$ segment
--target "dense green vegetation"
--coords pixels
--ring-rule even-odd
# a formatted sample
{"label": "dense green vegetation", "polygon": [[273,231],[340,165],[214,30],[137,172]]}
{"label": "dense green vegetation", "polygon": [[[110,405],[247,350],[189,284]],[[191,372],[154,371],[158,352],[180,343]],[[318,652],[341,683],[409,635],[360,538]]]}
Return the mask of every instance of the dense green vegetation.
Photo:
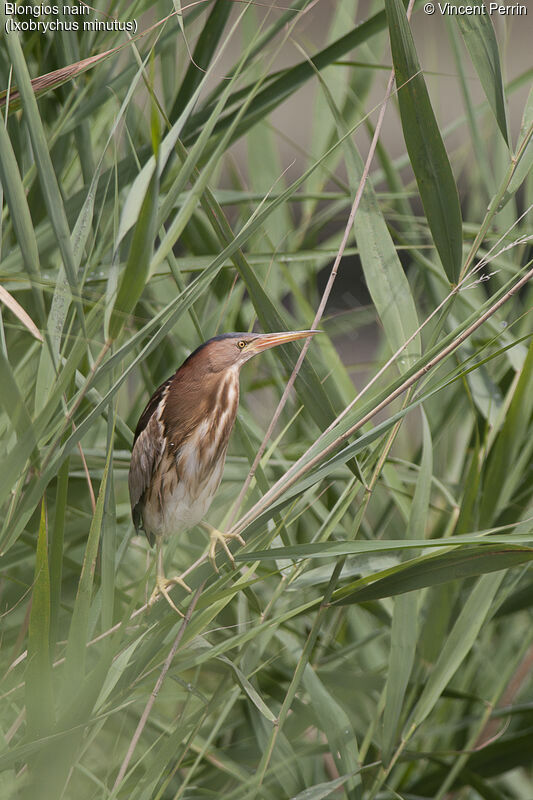
{"label": "dense green vegetation", "polygon": [[[422,4],[389,0],[359,11],[354,0],[323,4],[297,0],[285,8],[221,1],[186,5],[140,0],[113,6],[112,17],[138,22],[138,31],[5,33],[5,13],[0,5],[2,117],[0,124],[1,241],[0,406],[1,697],[0,797],[91,800],[398,798],[524,799],[533,796],[533,642],[532,610],[533,380],[531,246],[533,93],[527,96],[533,69],[506,78],[514,50],[503,23],[486,16],[425,18],[426,31],[453,60],[448,80],[462,95],[449,123],[439,122],[439,83],[424,68],[408,19],[423,16]],[[195,529],[167,543],[166,574],[187,570],[192,597],[178,587],[171,594],[187,616],[181,620],[164,601],[145,606],[154,582],[154,559],[144,538],[134,537],[126,483],[133,428],[148,397],[198,343],[221,331],[311,328],[323,329],[304,352],[295,344],[254,359],[242,370],[240,410],[221,487],[208,518],[213,524],[242,533],[247,546],[235,550],[236,570],[220,554],[218,575],[205,558],[207,538]],[[316,14],[326,25],[319,48],[310,44],[308,26]],[[301,136],[282,129],[295,104]],[[508,109],[519,98],[523,125],[510,125]],[[278,406],[290,376],[295,386]],[[288,52],[293,66],[278,68]]]}

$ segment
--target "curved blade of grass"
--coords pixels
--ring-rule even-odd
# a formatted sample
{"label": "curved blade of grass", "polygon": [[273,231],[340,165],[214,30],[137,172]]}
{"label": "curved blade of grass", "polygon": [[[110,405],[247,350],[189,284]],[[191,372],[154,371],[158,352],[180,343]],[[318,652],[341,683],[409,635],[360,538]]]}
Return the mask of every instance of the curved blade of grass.
{"label": "curved blade of grass", "polygon": [[219,660],[226,664],[234,673],[238,682],[246,694],[254,705],[269,723],[276,723],[276,718],[260,695],[243,673],[230,659],[224,656],[219,656]]}
{"label": "curved blade of grass", "polygon": [[423,556],[392,568],[389,575],[352,592],[349,586],[337,591],[333,597],[333,604],[346,605],[384,598],[460,579],[469,578],[507,569],[533,560],[533,548],[529,548],[511,545],[489,545],[457,549],[450,553]]}
{"label": "curved blade of grass", "polygon": [[[458,26],[492,111],[495,117],[505,142],[509,144],[507,120],[498,45],[490,15],[476,12],[472,14],[455,14],[454,19]],[[473,7],[486,8],[481,0],[473,0]],[[453,5],[458,6],[454,0]]]}
{"label": "curved blade of grass", "polygon": [[404,138],[432,236],[446,274],[451,283],[456,283],[460,275],[462,256],[462,224],[458,193],[451,168],[422,74],[411,32],[401,0],[386,0],[386,8]]}

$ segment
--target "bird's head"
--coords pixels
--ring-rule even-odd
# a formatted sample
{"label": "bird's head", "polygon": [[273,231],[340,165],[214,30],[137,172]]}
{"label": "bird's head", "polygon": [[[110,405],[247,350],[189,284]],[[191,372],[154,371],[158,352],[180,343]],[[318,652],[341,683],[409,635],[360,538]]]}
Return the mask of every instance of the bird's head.
{"label": "bird's head", "polygon": [[219,372],[234,367],[238,369],[247,361],[254,356],[270,348],[296,340],[309,337],[319,332],[315,330],[303,330],[264,334],[258,333],[229,333],[214,337],[198,348],[188,359],[201,362],[204,369],[213,372]]}

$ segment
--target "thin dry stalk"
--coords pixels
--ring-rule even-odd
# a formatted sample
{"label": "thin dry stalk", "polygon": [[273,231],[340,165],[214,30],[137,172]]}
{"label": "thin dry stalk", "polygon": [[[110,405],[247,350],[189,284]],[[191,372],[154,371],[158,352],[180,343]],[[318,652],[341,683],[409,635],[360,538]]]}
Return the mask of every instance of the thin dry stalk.
{"label": "thin dry stalk", "polygon": [[169,670],[182,638],[204,586],[205,581],[197,589],[192,599],[178,632],[153,689],[147,702],[125,756],[119,771],[113,787],[113,792],[119,787],[124,777],[139,740],[160,690],[164,680]]}

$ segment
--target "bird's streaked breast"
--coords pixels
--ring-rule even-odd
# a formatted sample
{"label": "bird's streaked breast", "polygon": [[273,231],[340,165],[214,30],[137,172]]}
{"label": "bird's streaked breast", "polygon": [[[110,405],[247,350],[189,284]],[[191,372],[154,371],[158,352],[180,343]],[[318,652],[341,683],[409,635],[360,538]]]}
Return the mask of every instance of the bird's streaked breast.
{"label": "bird's streaked breast", "polygon": [[144,527],[157,536],[167,537],[194,526],[203,519],[209,508],[221,481],[229,439],[235,420],[239,399],[238,370],[229,370],[214,390],[205,392],[204,397],[205,404],[186,438],[180,441],[175,428],[166,421],[164,408],[162,414],[156,413],[163,425],[165,444],[159,467],[146,494],[143,511]]}

